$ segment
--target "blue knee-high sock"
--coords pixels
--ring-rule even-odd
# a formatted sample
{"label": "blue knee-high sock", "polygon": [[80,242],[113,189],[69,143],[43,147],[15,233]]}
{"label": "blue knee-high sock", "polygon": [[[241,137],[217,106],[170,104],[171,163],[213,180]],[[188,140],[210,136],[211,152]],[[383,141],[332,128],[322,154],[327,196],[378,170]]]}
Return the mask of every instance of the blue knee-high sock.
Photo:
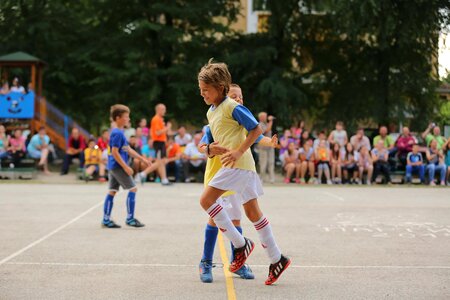
{"label": "blue knee-high sock", "polygon": [[[234,259],[233,253],[234,251],[234,247],[232,243],[231,244],[231,251],[232,249],[231,254],[231,261],[235,260]],[[238,226],[235,226],[235,227],[241,234],[241,236],[243,232],[242,227]]]}
{"label": "blue knee-high sock", "polygon": [[127,212],[128,212],[127,216],[127,220],[130,220],[134,218],[135,204],[135,199],[136,193],[130,191],[128,194],[126,202],[127,204]]}
{"label": "blue knee-high sock", "polygon": [[202,260],[207,260],[212,261],[213,259],[214,250],[218,234],[218,228],[207,224],[205,228],[205,236],[204,247],[203,251]]}
{"label": "blue knee-high sock", "polygon": [[105,197],[104,208],[104,214],[103,221],[106,222],[110,220],[110,217],[113,206],[113,202],[114,196],[107,194],[106,199]]}

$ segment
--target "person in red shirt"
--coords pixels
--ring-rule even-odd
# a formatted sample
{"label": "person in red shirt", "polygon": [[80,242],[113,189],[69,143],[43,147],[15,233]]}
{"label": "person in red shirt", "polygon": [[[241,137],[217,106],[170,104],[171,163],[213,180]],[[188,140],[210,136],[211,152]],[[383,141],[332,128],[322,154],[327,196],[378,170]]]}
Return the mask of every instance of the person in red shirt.
{"label": "person in red shirt", "polygon": [[67,148],[61,172],[61,175],[65,175],[69,172],[69,167],[74,157],[80,159],[80,167],[83,168],[84,166],[84,150],[86,147],[86,143],[84,137],[80,133],[78,128],[73,128],[68,144],[68,148]]}
{"label": "person in red shirt", "polygon": [[156,105],[155,110],[155,116],[152,118],[150,130],[151,138],[153,141],[153,146],[156,152],[157,159],[166,157],[166,148],[167,136],[171,129],[171,122],[164,123],[164,117],[166,113],[166,105],[159,103],[161,104]]}
{"label": "person in red shirt", "polygon": [[97,143],[97,145],[101,151],[103,151],[108,148],[109,140],[109,131],[105,129],[105,130],[102,131],[102,135],[98,138]]}
{"label": "person in red shirt", "polygon": [[412,151],[412,149],[413,145],[417,142],[414,137],[410,134],[410,131],[408,127],[403,127],[402,134],[397,140],[396,143],[397,153],[400,160],[402,164],[406,166],[406,160],[408,153]]}

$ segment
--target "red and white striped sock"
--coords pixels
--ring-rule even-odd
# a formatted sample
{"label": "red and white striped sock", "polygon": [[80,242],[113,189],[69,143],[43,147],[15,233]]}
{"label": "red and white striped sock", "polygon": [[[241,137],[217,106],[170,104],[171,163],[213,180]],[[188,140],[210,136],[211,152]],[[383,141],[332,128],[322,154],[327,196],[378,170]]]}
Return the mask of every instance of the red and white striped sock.
{"label": "red and white striped sock", "polygon": [[231,242],[235,248],[242,248],[245,244],[245,240],[243,237],[235,227],[232,222],[225,210],[220,204],[215,203],[207,209],[207,212],[221,231]]}
{"label": "red and white striped sock", "polygon": [[268,220],[263,215],[258,221],[253,223],[254,226],[257,231],[260,240],[263,248],[265,249],[270,260],[272,264],[277,263],[281,258],[281,252],[276,243],[272,231],[271,226]]}

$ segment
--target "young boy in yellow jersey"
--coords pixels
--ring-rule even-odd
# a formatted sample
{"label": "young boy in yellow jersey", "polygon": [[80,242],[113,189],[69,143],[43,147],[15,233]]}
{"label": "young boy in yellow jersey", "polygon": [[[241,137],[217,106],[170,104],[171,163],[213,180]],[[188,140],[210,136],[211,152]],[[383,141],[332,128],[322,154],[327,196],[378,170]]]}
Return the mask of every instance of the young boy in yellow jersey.
{"label": "young boy in yellow jersey", "polygon": [[[205,237],[202,258],[199,267],[200,278],[203,283],[210,283],[213,281],[212,270],[212,261],[218,233],[218,229],[213,221],[210,217],[205,229]],[[237,230],[242,234],[242,229],[240,223],[242,215],[241,211],[242,201],[238,194],[228,191],[217,201],[224,207]],[[204,153],[209,144],[209,153],[225,153],[229,150],[222,147],[215,142],[212,136],[209,126],[206,126],[204,135],[199,146],[199,150]],[[206,186],[217,172],[223,167],[219,156],[208,158],[204,182]],[[242,89],[236,84],[231,84],[230,89],[228,93],[228,97],[243,105]],[[255,142],[259,144],[270,147],[277,147],[278,141],[276,134],[271,139],[262,135]],[[244,265],[234,273],[244,279],[254,279],[254,275],[248,266]]]}
{"label": "young boy in yellow jersey", "polygon": [[95,139],[90,139],[88,142],[88,147],[84,150],[85,164],[85,171],[84,169],[85,180],[87,181],[92,178],[92,176],[95,172],[99,174],[99,182],[106,182],[105,173],[105,166],[102,161],[102,152],[96,144]]}
{"label": "young boy in yellow jersey", "polygon": [[[276,243],[269,223],[258,206],[257,198],[263,194],[261,182],[256,172],[255,164],[249,148],[257,139],[262,134],[262,130],[254,117],[247,108],[226,96],[231,83],[231,76],[226,65],[222,63],[214,63],[210,60],[199,72],[198,77],[200,92],[206,104],[210,106],[207,116],[211,132],[214,139],[219,145],[229,151],[221,156],[222,167],[215,175],[205,188],[200,200],[201,205],[218,226],[223,233],[232,243],[234,247],[232,261],[229,268],[231,272],[236,272],[242,267],[254,248],[254,244],[251,240],[244,238],[234,226],[228,214],[217,201],[225,192],[231,190],[240,195],[246,215],[254,225],[263,247],[266,251],[270,260],[269,275],[264,284],[270,285],[277,281],[280,276],[291,263],[290,259],[282,255]],[[210,145],[206,151],[209,157],[222,154],[210,152]]]}

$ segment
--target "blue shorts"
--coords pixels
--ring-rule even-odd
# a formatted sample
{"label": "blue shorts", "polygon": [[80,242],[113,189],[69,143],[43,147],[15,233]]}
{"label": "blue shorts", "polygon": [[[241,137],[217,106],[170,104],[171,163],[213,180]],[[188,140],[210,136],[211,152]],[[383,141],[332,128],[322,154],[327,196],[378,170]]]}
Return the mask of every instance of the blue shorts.
{"label": "blue shorts", "polygon": [[34,149],[30,149],[29,151],[28,149],[28,153],[31,158],[36,159],[40,159],[41,157],[41,151],[39,150]]}

